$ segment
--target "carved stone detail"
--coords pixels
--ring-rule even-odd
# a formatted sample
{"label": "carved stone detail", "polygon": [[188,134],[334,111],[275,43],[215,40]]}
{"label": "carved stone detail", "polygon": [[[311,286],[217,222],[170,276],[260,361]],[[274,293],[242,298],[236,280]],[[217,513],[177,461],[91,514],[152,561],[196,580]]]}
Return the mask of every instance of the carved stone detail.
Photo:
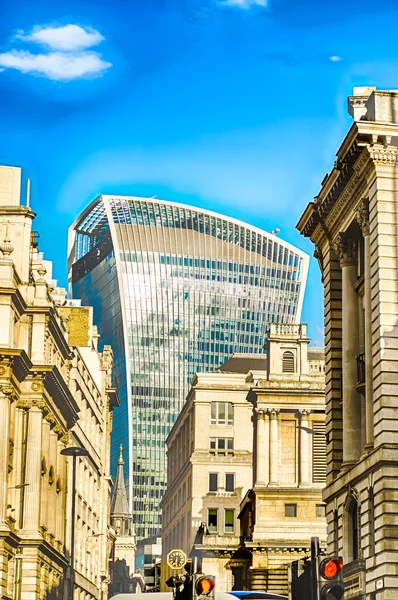
{"label": "carved stone detail", "polygon": [[262,409],[256,408],[255,411],[257,415],[257,419],[260,420],[265,420],[268,414],[268,413],[267,409]]}
{"label": "carved stone detail", "polygon": [[355,214],[355,218],[361,228],[364,237],[369,235],[369,203],[367,199],[363,199],[360,203],[358,208]]}
{"label": "carved stone detail", "polygon": [[340,232],[337,236],[334,242],[333,247],[342,267],[351,265],[355,265],[357,262],[357,242],[351,238]]}
{"label": "carved stone detail", "polygon": [[11,402],[12,402],[18,399],[18,396],[14,389],[11,385],[4,384],[0,384],[0,391],[3,395],[8,397]]}
{"label": "carved stone detail", "polygon": [[278,415],[280,411],[280,409],[276,409],[275,408],[271,409],[268,409],[268,413],[269,413],[271,419],[277,419]]}

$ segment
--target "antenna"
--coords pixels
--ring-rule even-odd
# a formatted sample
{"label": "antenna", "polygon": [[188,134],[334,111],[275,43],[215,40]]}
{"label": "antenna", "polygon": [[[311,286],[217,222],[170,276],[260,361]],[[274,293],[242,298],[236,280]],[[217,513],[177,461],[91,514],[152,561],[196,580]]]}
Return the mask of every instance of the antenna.
{"label": "antenna", "polygon": [[28,207],[30,207],[30,178],[28,178],[27,181],[27,188],[26,205]]}

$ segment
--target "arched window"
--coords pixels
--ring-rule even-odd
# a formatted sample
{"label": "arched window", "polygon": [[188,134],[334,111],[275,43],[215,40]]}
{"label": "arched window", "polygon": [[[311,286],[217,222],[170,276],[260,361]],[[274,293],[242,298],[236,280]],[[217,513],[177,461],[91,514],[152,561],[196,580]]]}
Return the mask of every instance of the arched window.
{"label": "arched window", "polygon": [[292,352],[290,351],[286,351],[283,353],[282,364],[282,371],[285,373],[294,373],[295,369],[294,364],[294,356]]}

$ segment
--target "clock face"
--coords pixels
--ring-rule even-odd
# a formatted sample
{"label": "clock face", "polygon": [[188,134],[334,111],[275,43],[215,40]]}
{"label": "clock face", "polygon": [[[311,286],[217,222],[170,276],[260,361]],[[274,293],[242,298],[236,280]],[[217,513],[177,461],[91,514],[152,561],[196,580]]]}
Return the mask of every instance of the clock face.
{"label": "clock face", "polygon": [[174,569],[178,569],[182,568],[185,564],[187,560],[187,558],[185,554],[182,550],[173,550],[168,554],[167,561],[169,567]]}

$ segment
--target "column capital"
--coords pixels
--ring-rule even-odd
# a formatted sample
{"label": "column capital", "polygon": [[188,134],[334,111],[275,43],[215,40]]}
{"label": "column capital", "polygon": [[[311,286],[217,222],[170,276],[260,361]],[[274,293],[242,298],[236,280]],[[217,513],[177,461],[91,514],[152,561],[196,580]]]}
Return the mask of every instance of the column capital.
{"label": "column capital", "polygon": [[0,393],[1,393],[5,396],[12,402],[18,399],[18,396],[13,387],[13,386],[6,384],[0,384]]}
{"label": "column capital", "polygon": [[339,233],[336,238],[333,244],[334,250],[340,262],[341,267],[343,267],[357,264],[357,241],[349,237],[344,233]]}
{"label": "column capital", "polygon": [[360,227],[362,231],[363,236],[366,237],[369,233],[370,229],[369,224],[369,202],[367,198],[366,199],[362,199],[355,214],[355,218]]}
{"label": "column capital", "polygon": [[310,409],[300,409],[298,410],[301,419],[307,419],[312,412],[312,410]]}
{"label": "column capital", "polygon": [[257,415],[257,419],[260,420],[265,420],[268,415],[268,409],[256,408],[254,410]]}
{"label": "column capital", "polygon": [[267,411],[270,416],[271,420],[277,419],[277,417],[280,411],[280,409],[271,408],[273,409],[268,409],[268,411]]}

